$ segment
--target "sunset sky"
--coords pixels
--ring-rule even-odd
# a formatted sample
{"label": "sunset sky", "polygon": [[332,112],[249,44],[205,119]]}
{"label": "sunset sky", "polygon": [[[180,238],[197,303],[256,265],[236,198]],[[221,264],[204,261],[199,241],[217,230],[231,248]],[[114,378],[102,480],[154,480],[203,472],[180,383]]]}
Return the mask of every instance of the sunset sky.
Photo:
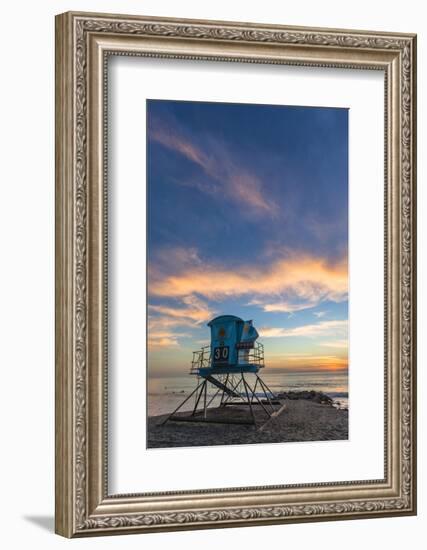
{"label": "sunset sky", "polygon": [[148,100],[147,105],[148,130],[147,163],[148,206],[148,343],[150,376],[187,375],[193,350],[209,343],[208,321],[217,315],[232,314],[253,321],[265,346],[266,367],[287,370],[345,370],[347,366],[348,274],[347,267],[348,221],[348,111],[343,109]]}

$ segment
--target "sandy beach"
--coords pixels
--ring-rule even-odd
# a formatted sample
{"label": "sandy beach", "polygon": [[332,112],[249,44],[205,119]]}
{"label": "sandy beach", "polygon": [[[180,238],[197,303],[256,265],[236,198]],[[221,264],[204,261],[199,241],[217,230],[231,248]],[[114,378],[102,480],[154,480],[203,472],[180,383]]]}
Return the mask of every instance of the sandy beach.
{"label": "sandy beach", "polygon": [[[348,440],[348,411],[337,409],[328,397],[316,392],[283,392],[280,402],[285,406],[280,414],[266,422],[267,418],[260,406],[254,407],[257,426],[242,424],[226,424],[214,423],[215,419],[221,419],[225,414],[232,415],[234,419],[250,419],[250,414],[246,407],[236,406],[230,411],[231,407],[210,409],[208,415],[212,422],[208,423],[194,422],[170,421],[162,425],[162,423],[168,415],[153,416],[148,418],[148,427],[147,444],[148,448],[160,448],[239,444],[273,443],[336,440]],[[188,412],[182,414],[188,417]]]}

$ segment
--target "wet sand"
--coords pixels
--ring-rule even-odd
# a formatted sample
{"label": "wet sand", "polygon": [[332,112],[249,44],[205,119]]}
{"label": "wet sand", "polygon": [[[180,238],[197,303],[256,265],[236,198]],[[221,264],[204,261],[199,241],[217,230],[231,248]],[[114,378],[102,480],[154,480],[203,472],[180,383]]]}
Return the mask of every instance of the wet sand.
{"label": "wet sand", "polygon": [[[222,424],[214,422],[226,416],[238,421],[250,420],[251,416],[247,406],[234,406],[230,407],[209,409],[207,417],[213,422],[190,422],[169,420],[166,424],[161,425],[168,415],[153,416],[148,418],[148,448],[159,448],[201,446],[291,442],[348,440],[348,411],[338,409],[332,406],[330,402],[325,402],[318,398],[292,396],[283,398],[277,408],[285,404],[281,413],[267,421],[267,417],[260,405],[254,406],[255,418],[257,425],[239,424]],[[189,413],[178,413],[188,417]]]}

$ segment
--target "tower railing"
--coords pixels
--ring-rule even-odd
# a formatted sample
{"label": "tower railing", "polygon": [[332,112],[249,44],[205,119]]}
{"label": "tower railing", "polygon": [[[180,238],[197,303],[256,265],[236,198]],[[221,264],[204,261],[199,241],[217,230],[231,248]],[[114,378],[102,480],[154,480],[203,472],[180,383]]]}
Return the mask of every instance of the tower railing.
{"label": "tower railing", "polygon": [[[239,363],[243,365],[255,365],[262,369],[265,365],[264,356],[264,345],[259,342],[255,342],[253,346],[249,349],[239,348],[244,350],[244,355],[239,358]],[[211,367],[211,346],[207,345],[191,353],[193,353],[191,364],[190,374],[198,374],[200,369]]]}
{"label": "tower railing", "polygon": [[191,365],[190,374],[198,374],[199,369],[204,368],[208,368],[211,364],[211,346],[207,345],[198,350],[193,351],[193,355]]}
{"label": "tower railing", "polygon": [[256,342],[254,347],[251,351],[249,355],[251,359],[252,363],[259,365],[260,368],[263,368],[265,366],[264,359],[264,346],[261,342]]}

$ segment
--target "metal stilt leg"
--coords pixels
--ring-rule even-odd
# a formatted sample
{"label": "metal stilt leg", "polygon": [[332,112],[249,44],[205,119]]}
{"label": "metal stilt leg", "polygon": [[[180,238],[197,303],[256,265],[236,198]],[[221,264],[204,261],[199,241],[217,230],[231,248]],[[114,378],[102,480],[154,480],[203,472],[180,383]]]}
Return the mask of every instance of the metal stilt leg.
{"label": "metal stilt leg", "polygon": [[181,409],[181,408],[194,394],[203,383],[207,383],[206,382],[205,380],[204,382],[200,383],[180,405],[169,415],[166,418],[161,424],[162,425],[164,425],[177,411]]}
{"label": "metal stilt leg", "polygon": [[204,380],[201,385],[202,386],[196,400],[194,408],[192,412],[192,416],[194,416],[196,413],[199,402],[203,392],[205,386],[207,382]]}
{"label": "metal stilt leg", "polygon": [[253,409],[252,404],[249,398],[247,383],[246,382],[243,373],[242,374],[242,379],[245,389],[248,403],[249,403],[250,410],[253,421],[253,422],[256,426],[256,421]]}

